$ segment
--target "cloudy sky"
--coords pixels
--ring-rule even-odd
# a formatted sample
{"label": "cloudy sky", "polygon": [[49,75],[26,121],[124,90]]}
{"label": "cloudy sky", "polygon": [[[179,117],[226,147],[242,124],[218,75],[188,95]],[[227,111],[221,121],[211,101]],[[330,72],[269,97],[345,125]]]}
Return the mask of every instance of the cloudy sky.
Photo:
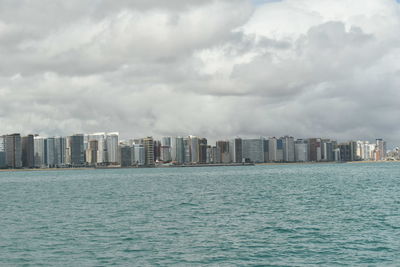
{"label": "cloudy sky", "polygon": [[285,0],[281,1],[243,0],[118,0],[40,0],[0,0],[0,133],[38,133],[42,135],[66,135],[79,132],[119,131],[122,137],[132,137],[193,134],[212,138],[238,136],[278,136],[288,134],[298,137],[335,137],[339,139],[374,139],[381,136],[394,145],[400,143],[400,5],[394,0]]}

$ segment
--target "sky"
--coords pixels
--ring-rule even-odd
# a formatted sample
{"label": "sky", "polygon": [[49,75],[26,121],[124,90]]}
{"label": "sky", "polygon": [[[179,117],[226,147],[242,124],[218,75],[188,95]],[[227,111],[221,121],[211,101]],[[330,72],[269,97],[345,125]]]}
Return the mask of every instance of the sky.
{"label": "sky", "polygon": [[299,138],[316,137],[335,138],[339,140],[384,138],[392,145],[400,145],[400,5],[394,0],[283,0],[279,1],[245,0],[170,0],[166,1],[146,0],[71,0],[67,1],[55,0],[0,0],[0,134],[19,132],[23,134],[35,133],[46,136],[105,131],[119,131],[122,138],[151,136],[197,135],[217,139],[238,136],[247,137],[291,135]]}

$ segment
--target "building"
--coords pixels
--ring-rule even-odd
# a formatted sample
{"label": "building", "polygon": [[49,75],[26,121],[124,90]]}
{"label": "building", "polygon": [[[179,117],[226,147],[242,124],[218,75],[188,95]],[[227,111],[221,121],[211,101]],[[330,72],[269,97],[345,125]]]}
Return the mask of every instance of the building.
{"label": "building", "polygon": [[309,161],[308,156],[308,143],[307,141],[302,139],[299,139],[295,141],[295,161],[298,162],[305,162]]}
{"label": "building", "polygon": [[107,165],[108,161],[107,144],[107,134],[103,132],[99,132],[101,133],[97,133],[89,134],[88,137],[88,142],[90,143],[91,140],[96,140],[97,142],[97,154],[96,158],[97,160],[97,165]]}
{"label": "building", "polygon": [[34,163],[35,167],[40,168],[48,167],[47,166],[47,139],[43,137],[38,136],[34,136]]}
{"label": "building", "polygon": [[134,156],[133,161],[135,165],[140,166],[144,166],[146,162],[145,157],[145,149],[143,144],[134,144],[133,146],[134,152]]}
{"label": "building", "polygon": [[295,142],[293,137],[289,136],[285,136],[281,138],[283,147],[283,161],[286,162],[294,162],[295,160]]}
{"label": "building", "polygon": [[207,163],[212,164],[213,164],[217,163],[217,150],[216,146],[208,146],[207,149]]}
{"label": "building", "polygon": [[86,161],[90,166],[94,166],[97,164],[98,148],[98,140],[93,139],[88,142],[88,147],[86,150]]}
{"label": "building", "polygon": [[6,168],[7,164],[6,166],[6,160],[5,143],[5,138],[4,136],[0,136],[0,168]]}
{"label": "building", "polygon": [[277,139],[274,137],[272,137],[268,139],[268,155],[269,153],[268,161],[271,162],[276,162],[278,161],[277,152]]}
{"label": "building", "polygon": [[46,146],[47,152],[46,154],[47,158],[47,163],[48,167],[53,168],[58,166],[58,162],[56,148],[56,138],[54,137],[50,137],[48,138],[47,139],[47,148]]}
{"label": "building", "polygon": [[311,138],[309,139],[308,140],[308,151],[309,161],[313,162],[317,162],[321,161],[322,157],[321,156],[321,139],[319,138]]}
{"label": "building", "polygon": [[115,132],[116,133],[108,133],[106,136],[106,140],[107,160],[106,162],[110,164],[118,164],[118,159],[119,139],[119,133]]}
{"label": "building", "polygon": [[129,167],[133,165],[133,160],[134,148],[133,148],[130,146],[129,146],[124,145],[120,146],[120,163],[121,167]]}
{"label": "building", "polygon": [[185,153],[183,138],[181,137],[174,137],[173,139],[172,137],[171,150],[171,154],[172,162],[176,163],[177,164],[182,164],[184,163]]}
{"label": "building", "polygon": [[59,167],[64,167],[66,163],[66,138],[64,137],[55,137],[55,150],[56,166]]}
{"label": "building", "polygon": [[264,162],[269,162],[269,141],[268,139],[264,139],[263,141],[264,145],[263,143],[264,151]]}
{"label": "building", "polygon": [[376,139],[375,157],[375,160],[378,161],[384,160],[386,157],[386,142],[382,139]]}
{"label": "building", "polygon": [[232,162],[237,163],[241,163],[243,160],[243,143],[241,138],[236,138],[230,141],[230,155]]}
{"label": "building", "polygon": [[22,137],[22,167],[27,168],[33,168],[35,167],[34,156],[34,137],[33,135],[30,135]]}
{"label": "building", "polygon": [[66,144],[66,163],[71,166],[74,167],[84,166],[85,165],[85,161],[84,140],[84,135],[82,134],[74,134],[76,135],[69,136],[67,137]]}
{"label": "building", "polygon": [[259,163],[263,163],[264,161],[264,138],[259,138],[257,139],[243,139],[242,142],[242,155],[245,160],[245,161],[250,162]]}
{"label": "building", "polygon": [[22,166],[22,148],[21,137],[19,133],[15,133],[15,134],[6,135],[5,138],[5,154],[6,164],[8,168],[21,168]]}
{"label": "building", "polygon": [[184,163],[190,163],[191,161],[191,142],[190,137],[185,137],[184,139],[183,137],[184,153]]}
{"label": "building", "polygon": [[160,161],[164,162],[168,162],[172,161],[171,150],[171,137],[164,137],[161,139],[160,156]]}
{"label": "building", "polygon": [[340,153],[340,161],[342,161],[346,162],[359,160],[357,156],[357,142],[351,141],[350,142],[342,143],[338,145],[338,146]]}
{"label": "building", "polygon": [[200,138],[199,141],[199,159],[198,163],[203,164],[207,163],[207,151],[208,143],[206,138]]}
{"label": "building", "polygon": [[154,141],[152,137],[148,137],[143,139],[144,148],[145,152],[145,165],[148,166],[154,166],[155,162],[154,161]]}
{"label": "building", "polygon": [[229,145],[229,141],[217,141],[216,144],[216,156],[215,163],[229,163],[231,162],[230,158]]}
{"label": "building", "polygon": [[199,138],[195,136],[190,136],[190,144],[191,162],[197,164],[195,163],[199,163]]}

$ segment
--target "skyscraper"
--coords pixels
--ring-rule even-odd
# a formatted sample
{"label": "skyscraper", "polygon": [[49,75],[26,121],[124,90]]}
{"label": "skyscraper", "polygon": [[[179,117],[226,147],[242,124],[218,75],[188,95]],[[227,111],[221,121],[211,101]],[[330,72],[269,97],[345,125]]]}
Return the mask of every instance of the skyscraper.
{"label": "skyscraper", "polygon": [[5,138],[6,165],[10,168],[21,168],[22,166],[22,154],[21,137],[19,133],[15,133],[15,134],[6,135]]}
{"label": "skyscraper", "polygon": [[199,141],[199,163],[203,164],[207,163],[207,146],[208,148],[207,139],[205,138],[200,138]]}
{"label": "skyscraper", "polygon": [[55,153],[56,163],[57,167],[61,167],[65,165],[66,161],[66,138],[64,137],[55,137]]}
{"label": "skyscraper", "polygon": [[309,160],[314,162],[321,161],[321,139],[319,138],[311,138],[309,139],[308,140],[308,144],[309,148],[308,154],[309,156]]}
{"label": "skyscraper", "polygon": [[106,137],[107,155],[107,162],[113,164],[117,164],[118,162],[118,155],[119,137],[119,133],[115,132],[116,133],[108,133]]}
{"label": "skyscraper", "polygon": [[309,160],[308,157],[308,144],[306,140],[299,139],[295,141],[295,161],[298,162],[305,162]]}
{"label": "skyscraper", "polygon": [[5,143],[5,138],[4,136],[0,136],[0,168],[5,168],[6,166],[6,160]]}
{"label": "skyscraper", "polygon": [[26,168],[32,168],[35,166],[34,161],[34,137],[33,135],[30,135],[22,137],[22,166]]}
{"label": "skyscraper", "polygon": [[241,163],[243,159],[243,143],[241,138],[236,138],[230,141],[230,153],[232,162],[237,163]]}
{"label": "skyscraper", "polygon": [[84,147],[84,135],[82,134],[74,134],[76,135],[69,136],[67,137],[66,148],[66,163],[74,167],[83,166],[85,163],[84,156],[85,158],[84,152],[85,154]]}
{"label": "skyscraper", "polygon": [[283,161],[286,162],[294,162],[295,160],[295,145],[294,138],[290,136],[285,136],[281,138],[283,146]]}
{"label": "skyscraper", "polygon": [[54,137],[50,137],[48,138],[47,139],[47,154],[46,152],[47,158],[47,165],[51,168],[53,168],[57,166],[57,159],[56,144],[56,140]]}
{"label": "skyscraper", "polygon": [[174,137],[173,139],[172,137],[171,152],[172,161],[178,164],[183,164],[184,162],[184,157],[185,153],[184,146],[183,138],[181,137]]}
{"label": "skyscraper", "polygon": [[132,166],[133,161],[132,156],[132,152],[133,148],[131,146],[123,145],[121,146],[120,147],[120,163],[121,167],[127,167]]}
{"label": "skyscraper", "polygon": [[135,165],[141,166],[145,165],[145,150],[143,144],[135,144],[133,145],[134,151],[134,158],[133,160]]}
{"label": "skyscraper", "polygon": [[270,162],[274,162],[278,161],[277,154],[277,139],[274,137],[270,138],[269,138],[268,142],[269,154],[269,160]]}
{"label": "skyscraper", "polygon": [[216,159],[216,163],[227,163],[231,162],[230,158],[229,145],[229,141],[217,141],[216,144],[216,154],[217,152]]}
{"label": "skyscraper", "polygon": [[98,146],[98,140],[90,140],[88,143],[88,147],[86,151],[86,161],[89,165],[94,166],[97,164]]}
{"label": "skyscraper", "polygon": [[384,160],[386,157],[386,142],[382,139],[376,139],[376,160],[379,161]]}
{"label": "skyscraper", "polygon": [[164,162],[169,162],[172,160],[171,153],[171,137],[164,137],[161,139],[160,156],[160,160]]}
{"label": "skyscraper", "polygon": [[144,148],[145,152],[145,165],[148,166],[153,166],[154,164],[154,141],[152,137],[148,137],[143,139]]}
{"label": "skyscraper", "polygon": [[34,139],[34,157],[35,167],[40,168],[47,167],[47,139],[39,136],[35,136]]}
{"label": "skyscraper", "polygon": [[257,139],[243,139],[242,142],[242,154],[243,158],[244,158],[251,162],[258,163],[263,163],[264,161],[264,138],[259,138]]}
{"label": "skyscraper", "polygon": [[191,158],[191,162],[194,163],[199,163],[199,138],[195,136],[191,136],[190,138],[190,142],[191,150],[190,148]]}

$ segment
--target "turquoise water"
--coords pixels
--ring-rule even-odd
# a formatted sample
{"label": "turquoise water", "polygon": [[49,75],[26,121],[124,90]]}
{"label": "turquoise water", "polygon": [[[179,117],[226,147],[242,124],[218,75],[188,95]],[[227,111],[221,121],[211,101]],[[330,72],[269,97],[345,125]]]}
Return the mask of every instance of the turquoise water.
{"label": "turquoise water", "polygon": [[394,163],[374,164],[330,164],[233,167],[143,169],[89,170],[17,172],[0,172],[0,266],[206,266],[252,266],[275,265],[283,266],[322,265],[400,265],[400,164]]}

